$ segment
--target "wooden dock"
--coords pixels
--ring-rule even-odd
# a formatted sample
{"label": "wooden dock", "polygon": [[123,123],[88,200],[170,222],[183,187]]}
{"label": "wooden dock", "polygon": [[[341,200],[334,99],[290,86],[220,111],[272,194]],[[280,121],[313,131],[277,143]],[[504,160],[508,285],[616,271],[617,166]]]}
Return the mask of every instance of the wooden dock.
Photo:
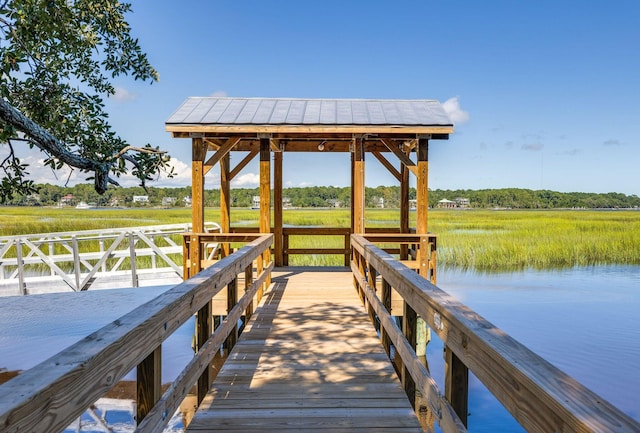
{"label": "wooden dock", "polygon": [[297,270],[274,272],[272,285],[217,376],[211,389],[188,428],[189,432],[305,431],[358,432],[423,432],[419,422],[354,288],[352,272],[343,269],[312,272]]}

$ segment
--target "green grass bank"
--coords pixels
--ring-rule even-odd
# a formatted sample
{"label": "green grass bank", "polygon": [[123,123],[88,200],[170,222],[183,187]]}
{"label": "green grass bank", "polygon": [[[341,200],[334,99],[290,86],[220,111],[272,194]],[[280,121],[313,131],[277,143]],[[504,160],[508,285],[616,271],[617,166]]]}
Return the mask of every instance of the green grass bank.
{"label": "green grass bank", "polygon": [[[529,268],[549,269],[606,264],[621,264],[640,265],[640,211],[626,210],[605,211],[573,210],[552,210],[542,211],[520,210],[449,210],[433,209],[429,215],[429,230],[438,235],[438,259],[440,268],[457,267],[482,271],[505,271]],[[10,235],[180,223],[190,222],[191,209],[96,209],[84,210],[68,208],[20,207],[1,207],[0,236]],[[284,225],[289,226],[347,227],[351,224],[349,209],[290,209],[283,212]],[[399,210],[388,209],[366,209],[367,227],[398,227]],[[339,238],[298,236],[291,239],[291,248],[313,245],[317,247],[340,247],[343,241]],[[232,209],[232,225],[242,227],[256,227],[258,223],[258,210]],[[295,257],[291,265],[342,265],[342,257],[324,256]],[[219,209],[208,208],[205,212],[206,221],[219,221]],[[411,212],[411,225],[415,227],[415,213]]]}

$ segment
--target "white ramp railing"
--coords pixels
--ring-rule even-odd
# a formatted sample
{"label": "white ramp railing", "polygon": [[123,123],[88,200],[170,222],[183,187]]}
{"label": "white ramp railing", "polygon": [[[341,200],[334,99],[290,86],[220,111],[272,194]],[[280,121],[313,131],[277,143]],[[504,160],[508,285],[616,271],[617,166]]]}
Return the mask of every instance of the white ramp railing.
{"label": "white ramp railing", "polygon": [[[183,258],[182,233],[190,231],[190,223],[139,227],[24,235],[0,237],[0,295],[10,295],[42,293],[71,290],[82,291],[94,287],[138,287],[143,280],[146,285],[163,283],[170,284],[180,282],[183,276]],[[220,226],[215,223],[206,223],[206,230],[213,233],[220,232]]]}

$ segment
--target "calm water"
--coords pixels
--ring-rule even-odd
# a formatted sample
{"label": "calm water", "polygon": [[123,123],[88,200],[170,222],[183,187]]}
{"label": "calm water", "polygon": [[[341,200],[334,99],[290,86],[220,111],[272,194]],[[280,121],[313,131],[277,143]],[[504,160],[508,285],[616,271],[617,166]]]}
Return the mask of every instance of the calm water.
{"label": "calm water", "polygon": [[[440,271],[438,286],[451,293],[500,328],[640,422],[640,404],[636,402],[640,384],[640,267],[624,266],[608,266],[548,272],[532,271],[504,274],[476,274],[472,272]],[[88,292],[0,298],[0,369],[22,369],[29,368],[157,295],[167,287],[107,290]],[[504,432],[523,431],[520,427],[481,384],[471,378],[469,427],[471,432]],[[171,381],[192,356],[191,343],[193,324],[192,320],[173,335],[163,346],[163,381]],[[442,344],[435,336],[428,348],[428,358],[432,373],[443,390],[443,373]],[[34,358],[33,347],[39,348]]]}
{"label": "calm water", "polygon": [[[605,266],[555,271],[532,271],[504,274],[478,274],[470,272],[441,271],[438,276],[438,286],[452,294],[494,324],[635,419],[640,421],[640,405],[637,398],[640,382],[640,266]],[[504,432],[523,431],[476,378],[470,380],[469,430],[475,432]],[[428,356],[432,373],[442,388],[444,367],[442,357],[442,344],[437,338],[428,345]]]}

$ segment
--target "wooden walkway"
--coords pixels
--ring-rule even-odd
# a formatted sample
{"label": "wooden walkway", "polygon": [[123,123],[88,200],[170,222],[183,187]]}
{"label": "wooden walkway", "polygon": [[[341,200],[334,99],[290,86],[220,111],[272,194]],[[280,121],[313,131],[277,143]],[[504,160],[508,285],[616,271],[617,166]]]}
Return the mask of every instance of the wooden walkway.
{"label": "wooden walkway", "polygon": [[321,432],[417,432],[423,431],[353,286],[351,271],[335,271],[307,272],[289,269],[273,272],[273,283],[215,380],[212,389],[200,407],[188,428],[188,432],[308,431]]}

